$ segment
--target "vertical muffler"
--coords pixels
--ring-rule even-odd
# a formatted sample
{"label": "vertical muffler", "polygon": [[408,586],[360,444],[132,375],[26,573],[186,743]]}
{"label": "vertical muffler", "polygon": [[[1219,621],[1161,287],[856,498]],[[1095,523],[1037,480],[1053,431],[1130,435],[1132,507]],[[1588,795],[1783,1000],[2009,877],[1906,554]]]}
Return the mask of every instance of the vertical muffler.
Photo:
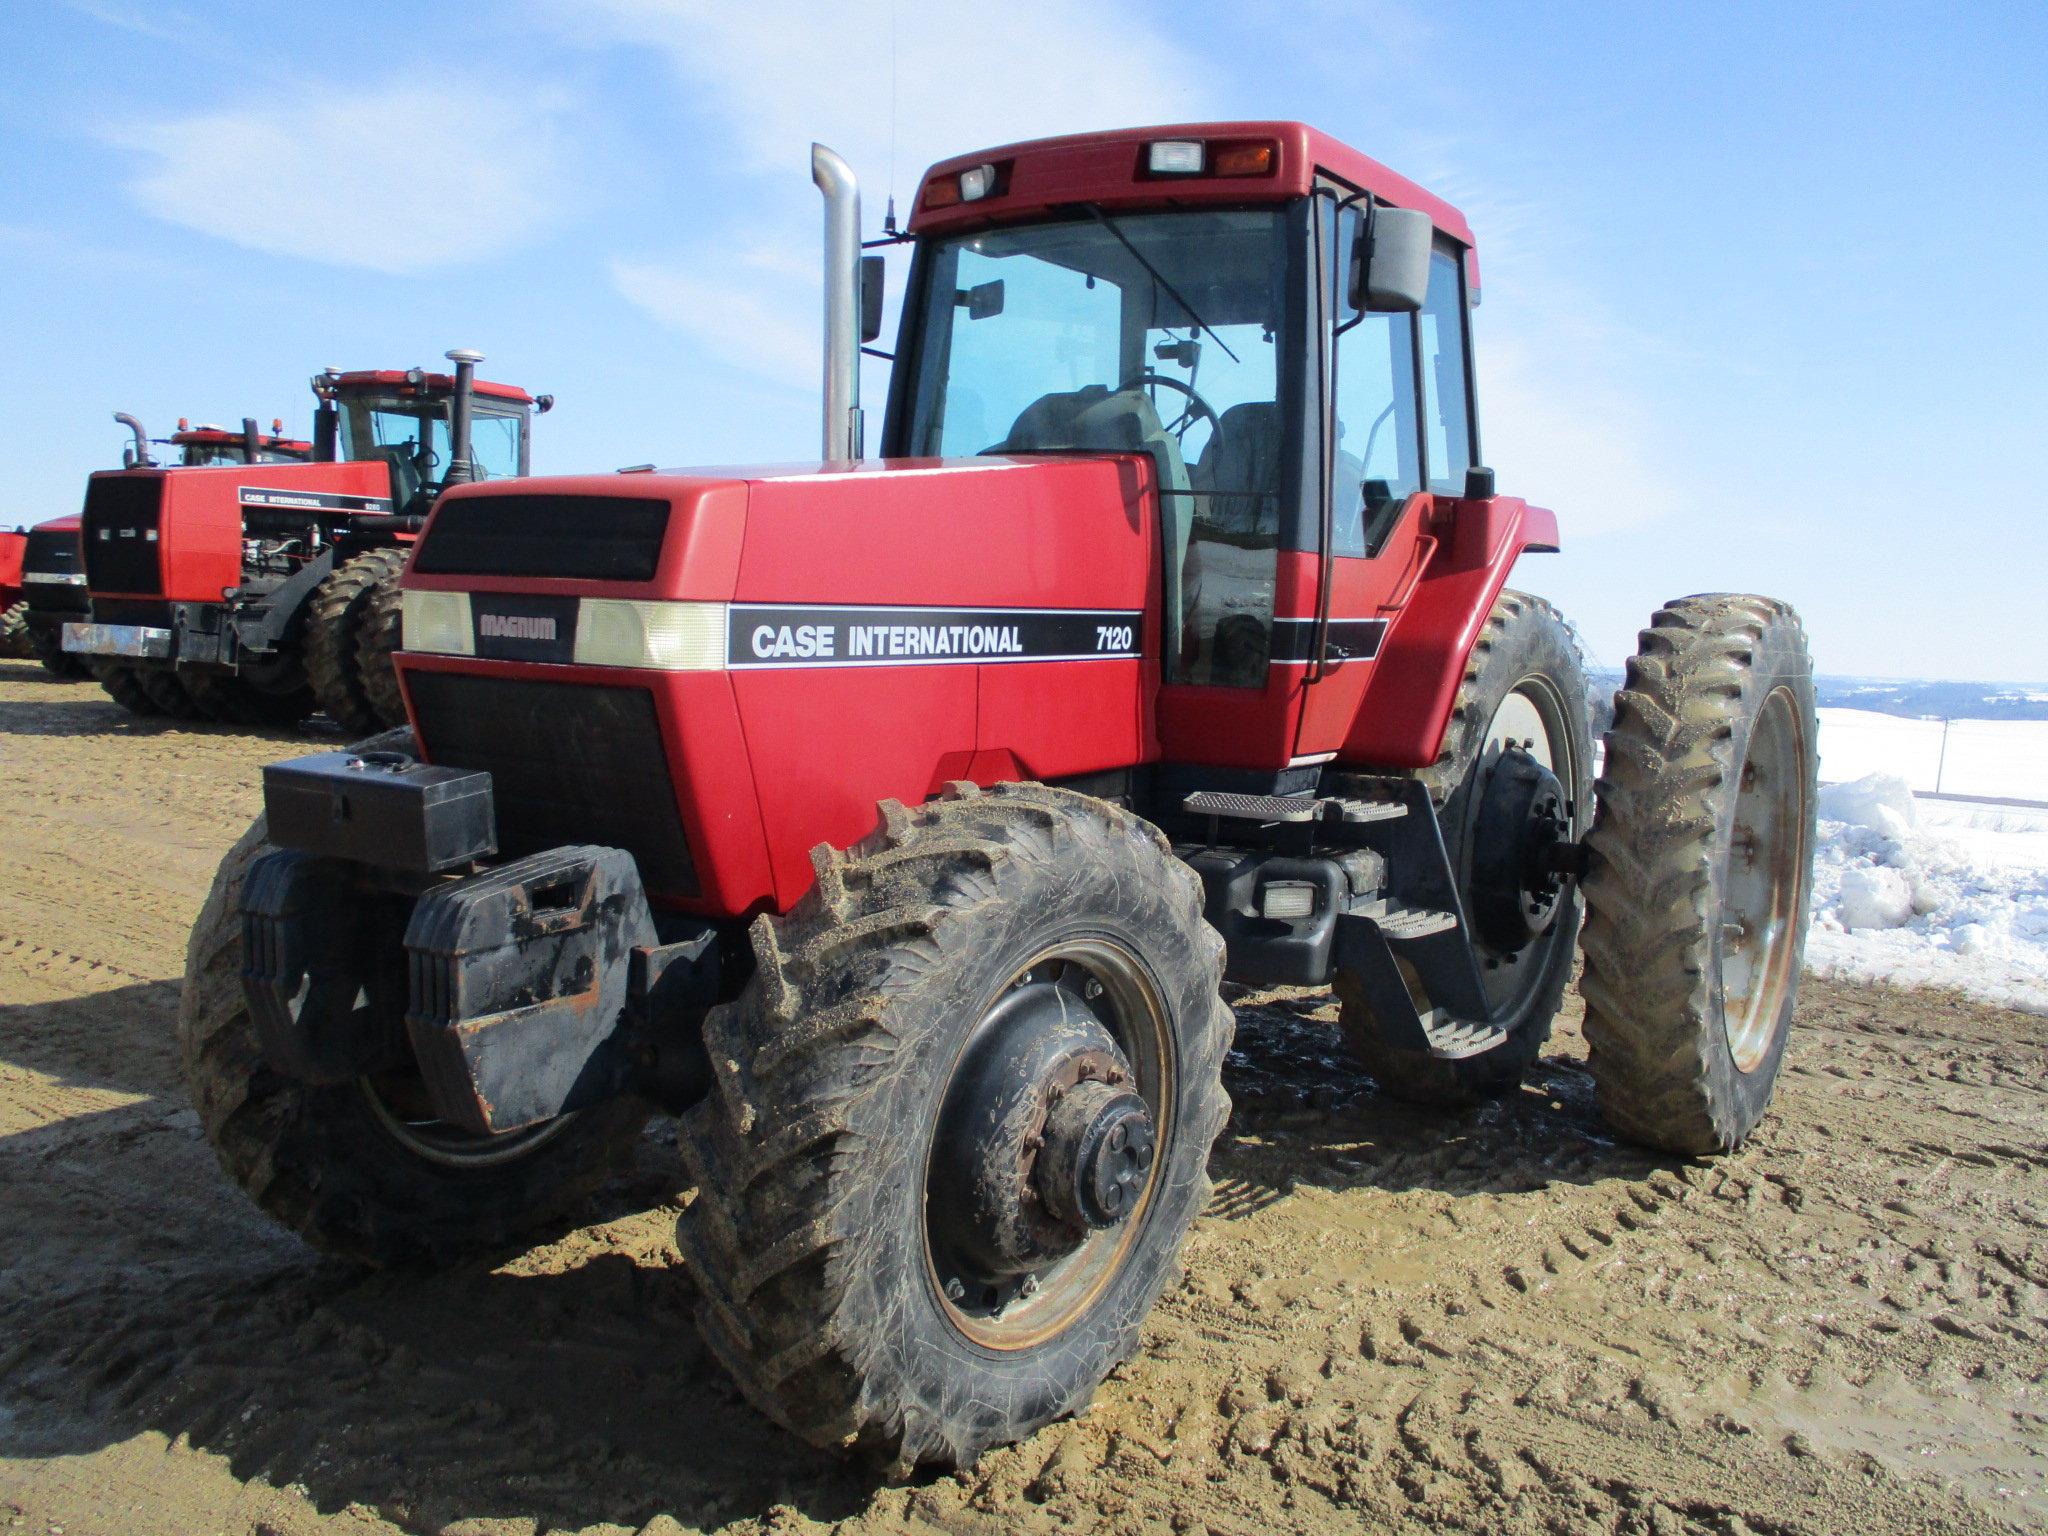
{"label": "vertical muffler", "polygon": [[823,413],[822,456],[827,460],[855,460],[862,456],[864,431],[859,401],[860,327],[860,208],[858,184],[849,164],[829,147],[812,144],[812,176],[824,199],[824,302]]}
{"label": "vertical muffler", "polygon": [[450,442],[450,461],[443,481],[444,485],[466,484],[475,478],[472,459],[472,437],[474,374],[476,364],[483,360],[483,354],[473,349],[456,348],[443,354],[455,365]]}
{"label": "vertical muffler", "polygon": [[147,436],[144,427],[134,415],[124,412],[115,412],[114,421],[130,429],[134,439],[132,447],[124,450],[123,468],[144,467],[153,467],[155,462],[150,454]]}

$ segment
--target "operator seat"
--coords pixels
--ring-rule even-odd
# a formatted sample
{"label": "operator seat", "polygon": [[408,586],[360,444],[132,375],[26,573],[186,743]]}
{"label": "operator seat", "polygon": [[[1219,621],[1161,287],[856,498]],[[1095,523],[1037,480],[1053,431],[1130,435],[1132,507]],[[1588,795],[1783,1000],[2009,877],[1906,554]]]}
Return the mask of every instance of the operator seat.
{"label": "operator seat", "polygon": [[393,513],[404,516],[422,494],[424,487],[421,471],[407,444],[373,446],[364,457],[384,462],[388,467]]}
{"label": "operator seat", "polygon": [[[1280,407],[1274,402],[1244,402],[1222,411],[1209,445],[1190,473],[1191,487],[1196,493],[1196,516],[1206,525],[1242,535],[1277,535],[1279,470],[1282,450]],[[1229,492],[1255,492],[1260,494],[1212,494]]]}
{"label": "operator seat", "polygon": [[1073,391],[1048,393],[1032,403],[1017,417],[1006,438],[983,453],[1074,452],[1142,452],[1152,457],[1157,467],[1169,571],[1173,576],[1166,594],[1167,634],[1179,634],[1183,605],[1179,574],[1185,562],[1191,529],[1190,478],[1177,440],[1165,431],[1154,404],[1142,389],[1110,390],[1106,385],[1092,384]]}

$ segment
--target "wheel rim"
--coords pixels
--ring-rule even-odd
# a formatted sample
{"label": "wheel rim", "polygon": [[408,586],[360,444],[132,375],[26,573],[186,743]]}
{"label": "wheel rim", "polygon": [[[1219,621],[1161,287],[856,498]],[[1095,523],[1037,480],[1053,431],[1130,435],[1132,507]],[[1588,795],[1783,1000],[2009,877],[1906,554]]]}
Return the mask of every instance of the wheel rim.
{"label": "wheel rim", "polygon": [[1731,1056],[1740,1072],[1753,1072],[1769,1054],[1781,1026],[1785,1002],[1794,983],[1800,924],[1801,874],[1808,863],[1804,732],[1790,690],[1780,687],[1768,696],[1752,730],[1740,774],[1722,880],[1722,919],[1718,939],[1724,1027]]}
{"label": "wheel rim", "polygon": [[423,1108],[424,1090],[416,1080],[399,1077],[374,1078],[366,1076],[356,1082],[380,1128],[407,1152],[442,1167],[471,1170],[501,1166],[530,1154],[562,1132],[576,1118],[573,1111],[540,1124],[498,1134],[480,1135],[440,1121]]}
{"label": "wheel rim", "polygon": [[[1174,1134],[1173,1113],[1177,1073],[1170,1029],[1158,986],[1143,963],[1120,943],[1103,937],[1084,937],[1049,946],[1020,968],[988,1003],[952,1066],[938,1121],[925,1153],[923,1175],[923,1245],[928,1280],[942,1313],[963,1337],[985,1348],[1004,1351],[1027,1349],[1059,1334],[1091,1306],[1120,1271],[1152,1209]],[[1088,1232],[1072,1249],[1039,1268],[999,1275],[979,1269],[948,1236],[944,1207],[947,1182],[933,1159],[961,1085],[962,1067],[1008,1001],[1023,989],[1057,988],[1069,1010],[1079,998],[1116,1045],[1128,1067],[1128,1085],[1149,1112],[1156,1148],[1139,1191],[1116,1224]]]}
{"label": "wheel rim", "polygon": [[[1577,761],[1564,700],[1547,677],[1533,673],[1517,682],[1505,695],[1488,724],[1473,771],[1471,792],[1466,799],[1459,828],[1461,893],[1470,886],[1473,849],[1473,831],[1487,781],[1507,752],[1518,747],[1559,779],[1569,803],[1570,833],[1576,837],[1584,833],[1584,811],[1578,793],[1581,765]],[[1490,1006],[1497,1010],[1532,988],[1562,928],[1554,924],[1549,932],[1517,951],[1497,950],[1474,932],[1473,943],[1480,955],[1482,986]]]}

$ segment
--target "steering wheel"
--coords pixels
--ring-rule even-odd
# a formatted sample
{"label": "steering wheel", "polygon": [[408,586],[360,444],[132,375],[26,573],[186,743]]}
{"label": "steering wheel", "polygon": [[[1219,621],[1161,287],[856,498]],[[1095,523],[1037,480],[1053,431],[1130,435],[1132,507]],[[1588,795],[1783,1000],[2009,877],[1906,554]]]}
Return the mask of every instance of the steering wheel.
{"label": "steering wheel", "polygon": [[1119,391],[1151,385],[1163,385],[1183,395],[1187,402],[1179,416],[1163,429],[1180,443],[1197,421],[1205,420],[1210,424],[1212,435],[1220,431],[1220,422],[1217,412],[1189,385],[1152,369],[1142,369],[1119,384]]}

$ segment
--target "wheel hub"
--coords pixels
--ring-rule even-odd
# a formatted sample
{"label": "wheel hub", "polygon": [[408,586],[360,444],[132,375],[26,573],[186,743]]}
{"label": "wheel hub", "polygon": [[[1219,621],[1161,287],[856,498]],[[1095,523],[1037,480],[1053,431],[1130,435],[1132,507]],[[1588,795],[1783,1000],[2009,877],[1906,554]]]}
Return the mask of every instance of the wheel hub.
{"label": "wheel hub", "polygon": [[1499,952],[1516,953],[1547,932],[1556,917],[1565,881],[1552,852],[1570,837],[1570,816],[1563,787],[1553,772],[1521,746],[1505,748],[1486,780],[1474,830],[1470,895],[1471,916],[1479,937]]}
{"label": "wheel hub", "polygon": [[1155,1129],[1145,1104],[1134,1092],[1106,1081],[1091,1081],[1061,1095],[1048,1115],[1044,1146],[1037,1160],[1034,1182],[1049,1212],[1069,1226],[1098,1230],[1117,1224],[1135,1207],[1155,1153]]}
{"label": "wheel hub", "polygon": [[1051,1265],[1079,1247],[1091,1233],[1117,1224],[1139,1202],[1154,1152],[1154,1126],[1122,1052],[1076,979],[1038,980],[1027,973],[990,1012],[955,1074],[939,1124],[928,1191],[927,1222],[942,1265],[965,1290],[979,1290],[992,1281],[1002,1287]]}

